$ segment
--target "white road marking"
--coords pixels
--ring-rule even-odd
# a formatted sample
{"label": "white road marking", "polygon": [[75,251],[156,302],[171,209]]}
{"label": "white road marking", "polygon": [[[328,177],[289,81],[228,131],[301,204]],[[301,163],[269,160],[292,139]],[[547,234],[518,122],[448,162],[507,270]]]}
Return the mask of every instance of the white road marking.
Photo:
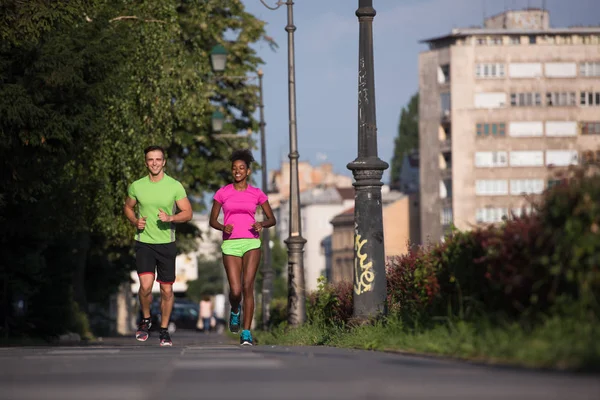
{"label": "white road marking", "polygon": [[52,355],[87,355],[110,354],[116,354],[121,351],[118,349],[79,349],[75,350],[52,350],[45,354]]}

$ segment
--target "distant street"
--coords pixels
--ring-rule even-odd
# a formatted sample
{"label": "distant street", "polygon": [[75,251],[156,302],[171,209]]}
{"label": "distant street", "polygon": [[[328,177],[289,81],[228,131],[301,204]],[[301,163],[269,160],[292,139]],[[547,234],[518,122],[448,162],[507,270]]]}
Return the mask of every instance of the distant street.
{"label": "distant street", "polygon": [[82,346],[0,348],[0,399],[15,400],[36,399],[84,400],[219,399],[303,399],[459,399],[463,400],[474,399],[544,399],[598,399],[600,392],[600,375],[581,375],[546,372],[536,372],[507,368],[477,366],[458,362],[374,352],[318,347],[259,346],[242,348],[224,336],[179,331],[172,335],[175,347],[160,349],[156,333],[147,343],[138,343],[132,338],[109,338],[100,344]]}

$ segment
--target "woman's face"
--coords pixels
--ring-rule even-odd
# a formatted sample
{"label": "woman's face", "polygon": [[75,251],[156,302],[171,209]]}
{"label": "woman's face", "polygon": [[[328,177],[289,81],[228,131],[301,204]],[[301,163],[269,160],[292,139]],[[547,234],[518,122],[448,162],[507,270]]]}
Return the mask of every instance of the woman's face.
{"label": "woman's face", "polygon": [[232,175],[236,183],[242,182],[242,181],[246,180],[250,172],[250,170],[244,161],[240,160],[237,160],[232,163]]}

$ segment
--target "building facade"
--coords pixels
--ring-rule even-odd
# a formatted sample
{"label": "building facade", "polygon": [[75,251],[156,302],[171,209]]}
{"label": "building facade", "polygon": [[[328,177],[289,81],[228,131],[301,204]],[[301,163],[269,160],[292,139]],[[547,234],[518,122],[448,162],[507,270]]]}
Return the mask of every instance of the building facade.
{"label": "building facade", "polygon": [[546,10],[529,9],[520,11],[509,11],[487,19],[483,28],[455,29],[448,35],[425,40],[430,49],[419,55],[419,101],[421,220],[422,241],[438,242],[452,223],[460,229],[469,229],[480,224],[498,222],[514,213],[518,215],[552,183],[553,171],[579,163],[583,154],[595,156],[600,148],[600,27],[550,28],[549,14]]}

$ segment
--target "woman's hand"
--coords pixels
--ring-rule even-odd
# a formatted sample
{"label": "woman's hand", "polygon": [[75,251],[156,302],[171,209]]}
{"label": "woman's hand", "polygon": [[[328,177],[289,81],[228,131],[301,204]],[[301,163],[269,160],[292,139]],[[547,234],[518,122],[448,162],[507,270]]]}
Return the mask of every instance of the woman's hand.
{"label": "woman's hand", "polygon": [[262,231],[263,227],[262,223],[261,222],[257,222],[252,225],[252,227],[253,227],[255,231],[260,232]]}

